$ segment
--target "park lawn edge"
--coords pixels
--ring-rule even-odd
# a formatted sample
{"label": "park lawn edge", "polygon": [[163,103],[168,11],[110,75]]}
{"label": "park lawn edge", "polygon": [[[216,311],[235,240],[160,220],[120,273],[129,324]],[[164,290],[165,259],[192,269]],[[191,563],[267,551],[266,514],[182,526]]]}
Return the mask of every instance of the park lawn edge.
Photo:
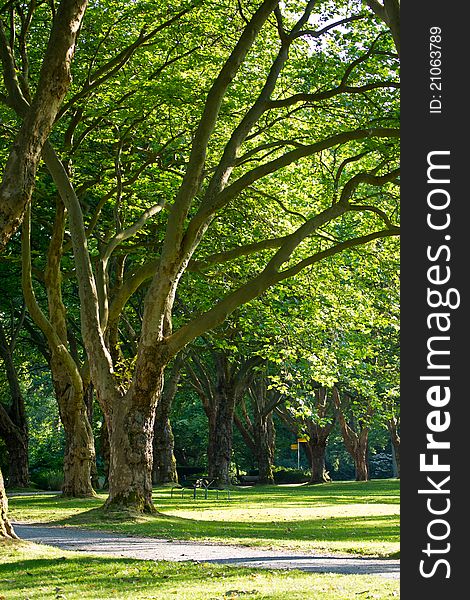
{"label": "park lawn edge", "polygon": [[183,600],[201,600],[248,596],[253,599],[298,600],[313,592],[319,600],[339,600],[359,594],[363,597],[383,600],[399,597],[399,580],[370,575],[353,575],[306,573],[296,570],[259,569],[206,563],[154,561],[105,556],[83,552],[64,551],[50,546],[22,541],[10,541],[0,545],[0,589],[4,600],[18,599],[20,592],[32,600],[60,598],[87,600],[101,600],[126,598],[141,599],[147,598],[164,599],[174,597]]}
{"label": "park lawn edge", "polygon": [[[391,531],[393,535],[389,540],[384,537],[374,538],[374,515],[367,516],[370,505],[371,511],[379,505],[392,507],[397,505],[398,483],[378,480],[363,486],[352,482],[332,484],[317,489],[320,495],[316,500],[321,511],[343,506],[366,509],[366,516],[359,514],[344,519],[340,517],[330,523],[338,523],[338,537],[328,537],[328,530],[320,529],[320,519],[315,519],[305,522],[312,525],[311,537],[306,537],[301,530],[304,524],[280,520],[267,532],[263,518],[248,525],[247,521],[238,523],[230,513],[236,513],[243,509],[248,513],[254,500],[266,500],[262,508],[282,513],[285,508],[282,498],[270,498],[270,487],[253,490],[233,503],[198,501],[194,503],[186,497],[186,504],[176,499],[170,500],[170,490],[166,487],[154,488],[156,504],[163,509],[155,515],[131,515],[127,513],[110,514],[102,510],[105,493],[93,499],[68,499],[48,494],[31,496],[14,496],[10,501],[12,519],[19,523],[82,528],[116,533],[133,537],[148,537],[192,541],[201,543],[261,547],[290,551],[316,552],[322,554],[387,558],[399,558],[399,543],[397,536],[399,521],[399,514],[388,514],[384,515],[385,532]],[[296,510],[300,513],[310,500],[310,496],[305,497],[306,487],[294,486],[289,493],[297,503]],[[209,522],[203,513],[214,511],[227,511],[227,519]],[[283,535],[282,526],[300,529],[298,539],[296,531]],[[345,490],[360,490],[360,497],[343,495]],[[384,485],[394,493],[388,497],[384,491]],[[341,526],[345,527],[345,537],[341,537]],[[191,518],[191,510],[194,514],[200,518]],[[364,541],[360,536],[362,531],[366,536]],[[273,490],[283,493],[279,486]],[[369,497],[362,494],[368,489]],[[186,515],[178,517],[178,511]],[[261,528],[258,536],[257,523]]]}

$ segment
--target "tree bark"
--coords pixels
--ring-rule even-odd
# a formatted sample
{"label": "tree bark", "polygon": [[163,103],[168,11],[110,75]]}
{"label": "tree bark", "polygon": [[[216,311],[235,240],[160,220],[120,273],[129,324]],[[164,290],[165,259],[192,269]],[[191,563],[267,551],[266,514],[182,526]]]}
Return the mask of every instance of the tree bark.
{"label": "tree bark", "polygon": [[110,450],[109,435],[105,417],[103,414],[103,418],[100,435],[100,446],[101,456],[103,463],[104,474],[105,480],[104,478],[103,488],[108,489],[109,485],[109,477],[110,455]]}
{"label": "tree bark", "polygon": [[220,487],[230,485],[230,467],[232,451],[233,437],[233,422],[235,407],[235,397],[232,386],[226,381],[219,377],[216,388],[215,395],[215,413],[209,421],[208,467],[208,473],[209,479],[214,481],[215,485]]}
{"label": "tree bark", "polygon": [[153,472],[152,477],[154,485],[162,485],[171,483],[178,484],[178,477],[176,469],[176,459],[174,455],[174,438],[169,418],[162,417],[161,410],[157,408],[155,420],[155,426],[153,446]]}
{"label": "tree bark", "polygon": [[383,0],[383,4],[378,0],[366,0],[366,2],[376,15],[386,23],[390,30],[398,53],[400,53],[400,0]]}
{"label": "tree bark", "polygon": [[327,443],[327,438],[318,437],[317,439],[311,436],[306,446],[306,451],[310,461],[311,470],[311,474],[309,482],[311,484],[325,483],[331,481],[331,480],[326,470],[326,466],[325,459]]}
{"label": "tree bark", "polygon": [[393,456],[396,468],[396,474],[397,478],[400,478],[400,436],[398,432],[398,419],[394,417],[389,419],[387,425],[390,435],[393,448]]}
{"label": "tree bark", "polygon": [[274,484],[274,476],[273,469],[274,465],[275,443],[275,429],[273,419],[273,410],[282,401],[282,395],[274,390],[268,390],[266,372],[260,373],[252,382],[249,389],[249,395],[251,402],[253,417],[253,424],[251,425],[249,418],[245,410],[245,419],[252,433],[256,459],[258,464],[259,480],[260,484]]}
{"label": "tree bark", "polygon": [[19,430],[10,437],[8,436],[4,437],[9,458],[8,488],[27,488],[30,482],[29,473],[28,444],[27,436],[24,436]]}
{"label": "tree bark", "polygon": [[9,520],[8,515],[8,504],[6,495],[5,490],[3,476],[0,469],[0,538],[9,538],[18,539]]}
{"label": "tree bark", "polygon": [[176,469],[176,459],[174,455],[174,438],[170,421],[170,414],[173,401],[176,394],[183,364],[183,358],[181,353],[176,359],[168,377],[165,382],[161,399],[156,408],[153,445],[153,471],[152,478],[154,484],[161,485],[169,483],[178,483],[178,477]]}
{"label": "tree bark", "polygon": [[0,436],[4,439],[9,457],[9,464],[8,487],[26,487],[30,484],[29,471],[28,448],[28,431],[24,401],[19,382],[18,374],[13,359],[13,354],[17,334],[22,325],[24,312],[15,333],[9,343],[2,325],[0,323],[0,354],[4,363],[8,381],[11,400],[10,406],[6,408],[0,405]]}
{"label": "tree bark", "polygon": [[368,451],[368,441],[369,427],[363,425],[357,433],[346,420],[343,410],[341,401],[338,390],[335,385],[333,388],[333,397],[335,406],[338,412],[338,417],[345,446],[348,452],[354,461],[356,477],[356,481],[369,481]]}
{"label": "tree bark", "polygon": [[75,44],[87,4],[87,0],[61,0],[56,13],[41,68],[35,95],[30,107],[21,91],[16,74],[12,48],[9,47],[3,28],[0,23],[0,51],[9,103],[15,106],[25,118],[11,150],[4,171],[0,189],[0,250],[5,246],[22,221],[25,209],[30,200],[34,185],[35,175],[42,147],[52,128],[62,101],[69,87],[71,79],[70,68],[75,48]]}
{"label": "tree bark", "polygon": [[59,408],[59,412],[65,435],[64,474],[64,483],[61,491],[65,497],[91,497],[95,496],[91,481],[91,474],[92,466],[95,462],[95,454],[93,434],[88,418],[84,399],[83,388],[79,390],[75,389],[68,376],[59,363],[53,357],[51,364],[55,393]]}
{"label": "tree bark", "polygon": [[163,383],[164,364],[157,368],[153,363],[150,376],[158,378],[157,387],[150,400],[145,390],[140,389],[136,386],[131,386],[126,395],[118,402],[104,403],[110,444],[109,496],[104,507],[110,510],[125,511],[133,513],[155,513],[155,508],[152,501],[152,473],[153,451],[153,437],[156,407],[161,398]]}
{"label": "tree bark", "polygon": [[68,496],[86,497],[95,495],[90,480],[92,464],[95,460],[94,439],[88,419],[85,401],[85,390],[87,385],[81,372],[77,360],[68,349],[69,345],[67,328],[66,311],[62,298],[60,261],[62,256],[62,245],[65,227],[65,209],[62,201],[57,201],[55,221],[47,255],[47,261],[44,277],[47,292],[49,315],[45,315],[36,299],[32,282],[31,244],[31,209],[27,207],[22,229],[22,288],[27,308],[33,320],[45,335],[51,354],[50,365],[55,393],[66,438],[66,445],[64,461],[64,476],[63,495]]}
{"label": "tree bark", "polygon": [[369,430],[368,428],[364,428],[358,437],[358,442],[350,452],[355,464],[356,481],[369,481],[368,449],[368,436]]}
{"label": "tree bark", "polygon": [[93,432],[94,398],[94,388],[92,383],[90,382],[86,389],[84,396],[84,399],[86,410],[87,419],[90,426],[91,431],[91,435],[93,439],[93,454],[90,471],[90,477],[91,485],[94,490],[98,490],[100,486],[99,487],[98,473],[96,459],[96,446]]}
{"label": "tree bark", "polygon": [[225,351],[218,349],[212,351],[213,363],[215,370],[215,374],[203,363],[195,353],[192,354],[192,362],[187,365],[195,389],[201,399],[209,423],[208,462],[208,477],[221,487],[230,484],[230,468],[233,439],[233,425],[235,414],[235,408],[249,387],[254,377],[254,368],[263,361],[257,356],[253,356],[245,360],[240,360],[238,363],[231,359]]}
{"label": "tree bark", "polygon": [[255,414],[253,431],[255,443],[259,475],[259,483],[264,484],[274,484],[274,475],[273,471],[275,447],[275,431],[272,412],[265,414],[258,410]]}

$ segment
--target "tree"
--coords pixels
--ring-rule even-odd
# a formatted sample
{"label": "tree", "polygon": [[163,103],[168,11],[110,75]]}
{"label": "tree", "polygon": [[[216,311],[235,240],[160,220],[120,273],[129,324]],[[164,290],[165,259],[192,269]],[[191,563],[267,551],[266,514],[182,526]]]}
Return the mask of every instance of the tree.
{"label": "tree", "polygon": [[67,325],[67,315],[62,296],[61,271],[62,246],[65,227],[65,210],[62,202],[58,199],[55,219],[43,278],[47,294],[48,316],[43,312],[36,298],[32,281],[32,266],[30,240],[31,218],[30,206],[26,208],[22,232],[22,285],[25,301],[31,316],[46,338],[50,353],[50,365],[56,398],[58,403],[61,420],[66,434],[66,446],[64,460],[64,481],[62,492],[64,496],[77,497],[88,497],[94,495],[91,479],[92,468],[95,463],[95,453],[93,433],[89,422],[85,397],[91,383],[89,379],[89,370],[86,365],[82,365],[77,351],[72,351],[70,341],[70,331]]}
{"label": "tree", "polygon": [[230,469],[232,453],[234,412],[237,405],[249,387],[256,373],[255,369],[261,362],[260,356],[254,356],[246,358],[232,356],[230,352],[222,348],[212,347],[210,361],[205,362],[193,351],[191,357],[191,364],[187,365],[193,387],[201,400],[208,419],[209,427],[209,438],[207,454],[208,458],[208,476],[218,487],[231,484]]}
{"label": "tree", "polygon": [[174,455],[174,438],[170,421],[170,414],[174,398],[176,394],[181,375],[181,371],[183,367],[183,355],[179,354],[176,358],[172,367],[165,379],[164,387],[161,399],[157,406],[155,417],[153,447],[153,474],[152,479],[154,484],[160,485],[170,483],[178,483],[178,475],[176,469],[176,459]]}
{"label": "tree", "polygon": [[17,539],[17,537],[10,522],[8,518],[8,504],[7,497],[5,491],[3,476],[0,469],[0,538],[10,538]]}
{"label": "tree", "polygon": [[[20,225],[33,191],[36,171],[41,155],[42,148],[52,129],[63,99],[69,87],[71,78],[70,69],[77,37],[87,4],[87,0],[62,0],[55,14],[48,43],[44,55],[35,93],[31,96],[28,85],[29,67],[26,52],[26,40],[36,6],[35,2],[30,3],[25,12],[18,6],[21,19],[21,26],[18,37],[20,46],[20,64],[18,65],[6,35],[2,22],[0,20],[0,52],[7,95],[0,96],[2,102],[11,106],[22,116],[23,122],[11,148],[0,185],[0,249],[4,248],[10,238]],[[2,9],[10,11],[10,39],[15,40],[15,5],[8,2]]]}
{"label": "tree", "polygon": [[9,457],[9,467],[8,482],[10,487],[27,487],[30,481],[29,476],[28,443],[28,429],[26,417],[24,397],[21,389],[20,380],[13,356],[18,337],[25,316],[23,310],[16,324],[12,318],[9,322],[13,325],[9,336],[0,322],[0,355],[3,360],[7,376],[10,395],[10,403],[5,407],[0,401],[0,435],[5,441]]}
{"label": "tree", "polygon": [[[44,145],[43,158],[67,210],[80,297],[83,340],[89,358],[91,377],[107,422],[110,439],[110,495],[106,506],[152,511],[151,489],[152,435],[156,407],[161,396],[164,369],[185,345],[219,324],[240,305],[249,302],[271,287],[330,257],[399,232],[393,217],[395,205],[397,116],[394,102],[396,60],[383,33],[361,13],[350,13],[342,2],[332,3],[339,17],[333,23],[327,10],[316,29],[309,22],[316,2],[303,2],[303,12],[287,5],[283,15],[277,1],[265,0],[254,6],[252,16],[238,15],[225,39],[233,45],[227,58],[217,46],[212,82],[204,80],[205,92],[196,99],[196,107],[180,136],[166,132],[167,140],[154,155],[153,173],[181,178],[179,185],[167,187],[165,194],[124,223],[120,216],[123,199],[118,159],[114,195],[115,231],[102,238],[97,256],[84,219],[83,208],[68,164],[63,164],[50,142]],[[205,273],[216,265],[230,271],[231,261],[260,255],[245,279],[230,278],[223,297],[208,306],[204,302],[181,322],[174,321],[174,305],[177,289],[188,285],[192,272]],[[213,253],[207,245],[208,235],[219,229],[218,218],[238,204],[248,208],[256,196],[258,207],[277,205],[286,228],[273,237],[251,226],[228,238],[228,247]],[[116,354],[109,334],[132,294],[148,280],[136,360],[125,382],[116,367]],[[112,296],[108,285],[110,258],[154,216],[160,215],[151,257],[133,263]],[[70,127],[63,137],[70,139],[75,123],[82,125],[80,101],[95,94],[102,73],[109,76],[105,83],[136,53],[132,43],[126,53],[94,70],[94,53],[86,72],[91,74],[66,107]],[[286,219],[285,204],[277,202],[285,184],[299,192],[306,215],[302,223]],[[320,179],[305,195],[305,178],[312,167]],[[251,90],[241,84],[256,64],[256,79]],[[10,77],[9,101],[19,95],[19,85]],[[141,32],[137,47],[144,47],[149,34]],[[162,32],[167,23],[174,23],[178,13],[153,31]],[[183,52],[187,73],[193,65],[187,53]],[[98,127],[97,123],[83,129],[80,138]],[[321,41],[334,30],[332,46]],[[242,19],[247,24],[236,39],[235,34]],[[331,178],[321,172],[325,163]],[[299,77],[305,65],[310,65],[307,73]],[[141,110],[140,122],[145,121],[145,110]],[[171,149],[171,158],[163,155]]]}
{"label": "tree", "polygon": [[240,403],[240,416],[235,414],[235,422],[245,441],[252,451],[258,466],[259,482],[263,484],[274,484],[274,473],[273,473],[276,435],[273,417],[273,411],[283,400],[282,395],[275,390],[269,388],[269,380],[266,372],[260,371],[254,379],[248,389],[248,395],[251,407],[251,419],[243,399]]}
{"label": "tree", "polygon": [[[370,419],[372,416],[372,409],[369,404],[367,411],[361,410],[362,415],[352,414],[349,420],[346,417],[346,408],[341,399],[338,388],[334,385],[333,390],[333,399],[335,407],[337,410],[338,418],[345,446],[352,458],[354,462],[356,474],[356,481],[365,481],[369,480],[368,450],[368,439],[370,428]],[[348,399],[351,407],[351,397],[345,394]],[[365,408],[361,402],[360,409]]]}
{"label": "tree", "polygon": [[383,4],[378,0],[366,0],[367,5],[371,8],[375,15],[387,24],[392,34],[395,46],[398,52],[400,52],[400,0],[383,0]]}
{"label": "tree", "polygon": [[329,414],[329,395],[326,387],[318,386],[314,393],[314,403],[304,403],[300,406],[296,406],[295,399],[290,399],[288,406],[278,407],[277,411],[279,415],[293,433],[298,437],[307,438],[304,447],[310,463],[311,471],[309,483],[313,484],[329,482],[330,478],[326,470],[326,453],[328,438],[335,424],[335,417]]}

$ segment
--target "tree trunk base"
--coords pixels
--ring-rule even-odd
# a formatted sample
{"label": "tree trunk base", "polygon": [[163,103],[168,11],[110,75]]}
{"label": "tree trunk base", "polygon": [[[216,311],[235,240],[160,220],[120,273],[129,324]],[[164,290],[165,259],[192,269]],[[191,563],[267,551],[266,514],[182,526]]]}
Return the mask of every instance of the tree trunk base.
{"label": "tree trunk base", "polygon": [[327,483],[331,483],[331,478],[327,475],[325,475],[319,478],[311,478],[308,482],[309,485],[315,485]]}
{"label": "tree trunk base", "polygon": [[119,514],[119,513],[131,516],[135,516],[143,514],[157,514],[157,511],[151,499],[138,492],[129,492],[115,495],[113,498],[109,497],[105,503],[103,509],[110,515]]}

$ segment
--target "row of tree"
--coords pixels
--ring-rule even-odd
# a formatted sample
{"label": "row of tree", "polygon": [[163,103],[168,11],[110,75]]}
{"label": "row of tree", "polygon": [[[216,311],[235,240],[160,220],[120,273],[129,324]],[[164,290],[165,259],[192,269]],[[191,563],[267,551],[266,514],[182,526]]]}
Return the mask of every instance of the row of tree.
{"label": "row of tree", "polygon": [[[297,302],[297,309],[291,306],[297,286],[282,290],[284,295],[277,310],[268,299],[232,316],[226,325],[200,338],[177,357],[167,371],[163,392],[155,414],[153,445],[153,482],[159,484],[177,481],[173,434],[170,422],[175,396],[179,395],[180,405],[191,393],[199,398],[207,418],[209,442],[207,452],[209,477],[221,486],[230,483],[233,429],[235,425],[255,459],[262,483],[272,483],[275,447],[274,414],[278,416],[293,434],[308,439],[305,449],[309,457],[312,483],[326,481],[325,464],[326,444],[337,419],[347,448],[355,463],[357,480],[368,479],[367,457],[368,435],[371,428],[385,425],[389,428],[397,461],[399,457],[398,419],[397,316],[389,312],[382,318],[383,305],[367,306],[367,302],[377,301],[376,291],[367,299],[366,288],[343,282],[342,291],[349,294],[349,304],[354,304],[354,286],[361,296],[360,310],[352,312],[347,326],[338,324],[336,311],[345,312],[346,302],[333,305],[329,323],[321,313],[323,331],[315,322],[315,312],[305,299]],[[50,355],[43,352],[48,344],[25,311],[14,309],[15,301],[7,295],[3,299],[3,316],[10,309],[9,319],[0,323],[0,348],[7,375],[3,381],[3,400],[0,404],[0,436],[4,441],[9,457],[8,483],[12,487],[27,486],[29,481],[28,462],[28,427],[24,396],[30,396],[41,380],[27,389],[27,370],[31,374],[40,367],[44,373],[51,370]],[[93,386],[89,385],[85,401],[85,424],[89,431],[90,455],[95,457],[96,423],[100,424],[100,463],[104,463],[108,473],[110,452],[106,423],[94,398]],[[64,465],[66,495],[91,495],[97,487],[97,470],[94,457],[88,469],[76,469],[68,451],[68,435]],[[397,287],[389,286],[385,304],[390,312]],[[367,341],[373,319],[370,310],[380,319],[371,342]],[[54,387],[60,416],[63,422],[61,396]],[[30,402],[29,413],[43,410]],[[255,315],[258,321],[256,331],[252,327],[251,320]],[[29,422],[35,420],[35,415],[29,414]],[[323,292],[327,293],[327,285],[323,281]]]}
{"label": "row of tree", "polygon": [[[66,435],[65,492],[71,495],[91,494],[90,475],[95,453],[86,402],[93,388],[105,418],[110,447],[108,508],[152,512],[152,462],[155,415],[162,398],[164,370],[189,346],[257,298],[275,298],[274,287],[310,272],[320,291],[315,301],[319,320],[329,313],[328,297],[321,294],[324,272],[344,256],[340,287],[353,277],[367,282],[372,263],[360,264],[371,253],[386,261],[398,232],[398,1],[350,1],[254,2],[136,2],[94,1],[85,14],[87,0],[64,0],[60,2],[6,1],[0,9],[0,54],[2,66],[0,157],[5,166],[0,187],[0,237],[3,248],[2,263],[9,277],[21,270],[21,290],[27,312],[43,339],[43,354],[47,358]],[[230,370],[221,365],[220,393],[227,395]],[[357,357],[351,363],[372,371],[376,367]],[[16,328],[2,346],[13,352]],[[213,444],[222,444],[223,428],[216,426]],[[382,294],[388,294],[387,277],[377,283]],[[346,342],[330,337],[331,345],[341,349]],[[212,398],[199,386],[208,406]]]}

